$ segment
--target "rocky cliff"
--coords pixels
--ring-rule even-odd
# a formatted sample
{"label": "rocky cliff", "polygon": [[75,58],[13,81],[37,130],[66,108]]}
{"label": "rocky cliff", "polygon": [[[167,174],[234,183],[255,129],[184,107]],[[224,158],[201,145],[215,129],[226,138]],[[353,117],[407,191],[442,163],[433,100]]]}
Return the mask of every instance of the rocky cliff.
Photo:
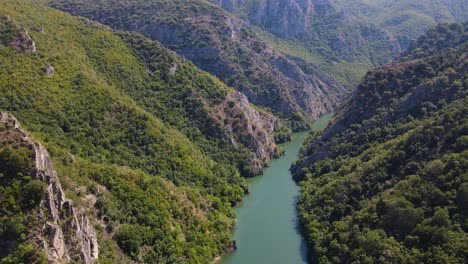
{"label": "rocky cliff", "polygon": [[60,180],[56,172],[53,168],[52,162],[46,149],[38,142],[33,139],[21,128],[16,118],[7,113],[0,112],[0,141],[5,142],[10,142],[6,147],[10,146],[14,148],[21,146],[31,149],[33,154],[34,166],[31,177],[43,181],[46,185],[46,194],[44,199],[40,201],[39,208],[39,224],[37,232],[32,235],[31,240],[38,241],[38,246],[42,246],[46,254],[49,263],[61,263],[68,262],[72,259],[89,264],[93,263],[98,259],[99,249],[96,232],[93,227],[84,210],[76,207],[71,200],[66,197],[61,185]]}
{"label": "rocky cliff", "polygon": [[[298,54],[312,62],[319,64],[321,71],[325,71],[328,75],[338,80],[351,91],[365,72],[370,67],[386,63],[400,51],[399,43],[395,38],[377,26],[361,19],[354,12],[342,7],[333,0],[251,0],[249,1],[223,1],[221,7],[229,6],[226,10],[245,19],[250,23],[284,40],[277,47],[286,53]],[[273,38],[274,43],[278,42]],[[216,4],[220,3],[212,0]]]}
{"label": "rocky cliff", "polygon": [[287,38],[292,36],[296,36],[304,33],[308,30],[314,10],[314,6],[312,0],[283,0],[277,1],[273,0],[261,0],[256,3],[252,9],[250,15],[250,19],[253,23],[261,26],[267,29],[276,35]]}
{"label": "rocky cliff", "polygon": [[[328,77],[324,78],[325,74],[307,73],[292,60],[268,43],[249,26],[249,22],[238,18],[213,5],[200,1],[173,1],[169,4],[163,1],[136,1],[129,3],[119,0],[104,0],[98,5],[92,1],[78,0],[54,0],[53,6],[71,13],[93,19],[117,29],[139,32],[148,37],[158,41],[185,58],[190,60],[198,67],[216,76],[229,85],[246,95],[251,103],[270,109],[282,116],[300,113],[313,119],[321,115],[332,112],[339,103],[347,96],[347,92],[341,84]],[[272,26],[280,32],[288,32],[292,35],[298,34],[307,28],[308,18],[314,8],[308,1],[290,1],[286,4],[282,2],[270,8],[264,1],[264,8],[258,11],[258,22],[271,23],[278,20],[272,17],[275,12],[289,23]],[[214,1],[227,8],[247,5],[248,1]],[[291,20],[296,14],[300,15],[300,19]],[[283,13],[283,8],[287,8],[288,12]]]}
{"label": "rocky cliff", "polygon": [[278,119],[268,112],[260,112],[253,109],[245,95],[239,92],[233,91],[227,95],[225,100],[220,104],[216,106],[216,111],[219,118],[226,128],[225,135],[229,140],[232,145],[236,146],[241,143],[253,151],[250,156],[252,167],[252,175],[263,174],[263,168],[269,164],[271,158],[276,158],[280,156],[280,151],[273,140],[272,136],[277,128],[281,125]]}
{"label": "rocky cliff", "polygon": [[468,6],[464,0],[438,1],[403,1],[393,0],[389,1],[379,0],[374,1],[348,0],[281,0],[219,1],[213,0],[212,2],[219,5],[234,14],[244,18],[251,23],[287,41],[278,46],[284,51],[301,54],[305,58],[310,54],[310,60],[320,64],[320,69],[339,81],[350,89],[357,85],[362,77],[369,68],[385,64],[407,47],[412,40],[437,23],[455,21],[462,22],[468,19]]}
{"label": "rocky cliff", "polygon": [[312,19],[314,15],[321,15],[333,9],[331,3],[327,0],[323,0],[319,1],[315,0],[260,0],[256,1],[252,0],[224,0],[220,1],[216,0],[210,0],[212,3],[217,4],[221,7],[231,12],[237,13],[241,12],[247,15],[248,19],[251,23],[262,27],[276,35],[285,38],[298,36],[310,30]]}

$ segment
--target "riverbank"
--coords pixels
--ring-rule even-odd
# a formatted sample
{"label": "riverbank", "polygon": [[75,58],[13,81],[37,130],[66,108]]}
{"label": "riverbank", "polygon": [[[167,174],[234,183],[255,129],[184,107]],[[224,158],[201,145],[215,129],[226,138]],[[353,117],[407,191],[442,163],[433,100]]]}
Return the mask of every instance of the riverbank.
{"label": "riverbank", "polygon": [[[265,171],[265,175],[247,179],[251,192],[245,196],[243,203],[236,207],[237,224],[233,237],[236,242],[237,250],[218,259],[217,263],[226,264],[285,264],[307,264],[307,247],[299,231],[295,205],[299,194],[299,188],[293,180],[289,170],[290,166],[296,159],[303,142],[309,133],[303,132],[294,134],[292,141],[280,145],[287,151],[283,156],[272,161],[270,166]],[[312,127],[313,130],[321,130],[327,125],[332,115],[328,115],[317,120]]]}

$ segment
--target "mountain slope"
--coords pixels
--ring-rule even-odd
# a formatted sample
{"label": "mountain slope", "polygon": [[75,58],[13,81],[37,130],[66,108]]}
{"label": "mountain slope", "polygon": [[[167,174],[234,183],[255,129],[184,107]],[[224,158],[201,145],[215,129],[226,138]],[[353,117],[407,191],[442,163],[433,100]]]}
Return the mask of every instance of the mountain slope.
{"label": "mountain slope", "polygon": [[407,47],[410,41],[418,36],[438,22],[459,22],[468,20],[468,6],[464,0],[441,1],[437,0],[425,1],[404,1],[396,0],[392,1],[334,0],[253,0],[239,1],[235,0],[210,1],[218,5],[272,34],[266,34],[267,38],[285,53],[296,55],[320,65],[320,69],[351,89],[358,84],[361,78],[369,68],[387,63],[403,49]]}
{"label": "mountain slope", "polygon": [[[73,257],[80,260],[84,263],[93,263],[99,256],[99,246],[95,230],[91,225],[85,211],[76,209],[71,200],[66,197],[48,154],[44,147],[29,136],[20,126],[17,120],[11,115],[4,113],[0,113],[0,187],[3,198],[1,204],[3,210],[0,214],[2,221],[0,263],[43,263],[52,262]],[[37,250],[43,247],[45,251]]]}
{"label": "mountain slope", "polygon": [[200,0],[180,1],[167,1],[161,0],[141,1],[103,0],[98,1],[80,0],[52,0],[52,6],[68,12],[98,21],[117,29],[139,32],[148,37],[157,40],[178,54],[194,62],[196,66],[211,73],[247,96],[252,103],[271,109],[281,116],[290,118],[294,121],[315,118],[332,111],[347,96],[347,90],[339,83],[328,77],[316,68],[305,70],[292,60],[266,43],[243,21],[229,14],[223,10],[205,1]]}
{"label": "mountain slope", "polygon": [[392,0],[390,1],[372,1],[354,0],[350,1],[338,0],[334,0],[340,7],[347,10],[357,16],[377,25],[396,38],[402,47],[407,47],[410,42],[436,23],[451,22],[462,22],[468,20],[468,2],[461,0],[453,0],[449,1],[437,0],[425,1],[427,0],[411,1]]}
{"label": "mountain slope", "polygon": [[302,151],[300,158],[292,167],[296,180],[301,181],[301,194],[298,204],[298,212],[303,230],[310,247],[312,258],[320,263],[383,262],[397,262],[408,263],[423,262],[466,263],[468,235],[466,199],[467,186],[467,105],[467,45],[466,32],[468,23],[439,25],[413,43],[408,51],[404,53],[391,64],[369,71],[352,97],[335,116],[332,124],[322,133],[311,136]]}
{"label": "mountain slope", "polygon": [[[76,18],[44,5],[48,1],[14,0],[0,5],[0,111],[13,114],[29,134],[47,148],[64,190],[77,210],[83,210],[97,232],[100,263],[124,263],[133,260],[137,261],[206,263],[232,247],[230,232],[234,224],[234,214],[231,206],[239,202],[245,191],[245,184],[239,173],[258,174],[272,156],[280,155],[278,149],[272,140],[274,131],[281,125],[271,114],[253,109],[246,98],[214,78],[155,42],[138,35],[116,32],[83,18]],[[22,214],[19,193],[25,192],[23,184],[36,176],[29,163],[7,172],[2,166],[2,186],[8,190],[1,195],[1,219],[13,219]],[[0,247],[0,258],[18,255],[16,250],[21,250],[41,252],[41,244],[28,243],[38,241],[36,236],[28,237],[28,218],[18,219],[18,236],[12,247]],[[6,136],[2,140],[1,153],[9,153],[17,147]],[[5,242],[13,236],[6,231],[8,222],[2,221],[0,235]],[[34,156],[20,149],[21,160],[33,160]],[[79,253],[70,251],[68,255],[79,263],[81,258]],[[2,156],[1,162],[8,162],[8,157],[15,155]],[[72,229],[66,229],[64,236],[71,236]],[[34,203],[31,210],[37,211],[39,207]],[[45,199],[40,194],[37,199]]]}
{"label": "mountain slope", "polygon": [[386,63],[400,51],[400,47],[396,41],[379,28],[356,17],[350,13],[342,10],[333,0],[318,1],[314,0],[254,0],[238,1],[232,0],[220,1],[212,0],[216,4],[220,4],[235,14],[246,19],[266,32],[265,37],[282,51],[292,55],[297,56],[319,65],[320,69],[338,80],[351,91],[368,68]]}

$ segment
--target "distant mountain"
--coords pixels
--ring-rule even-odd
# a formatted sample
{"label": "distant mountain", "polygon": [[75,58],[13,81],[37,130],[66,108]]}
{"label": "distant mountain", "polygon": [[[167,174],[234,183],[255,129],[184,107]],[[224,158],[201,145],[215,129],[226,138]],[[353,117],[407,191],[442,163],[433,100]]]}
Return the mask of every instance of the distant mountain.
{"label": "distant mountain", "polygon": [[392,63],[369,71],[350,100],[342,106],[327,129],[321,133],[310,136],[302,150],[299,160],[292,167],[295,179],[301,183],[301,194],[298,204],[298,212],[302,228],[310,248],[312,259],[321,263],[346,263],[359,262],[406,263],[464,263],[468,254],[468,218],[467,138],[467,77],[468,23],[439,25],[410,44],[410,48]]}
{"label": "distant mountain", "polygon": [[[267,43],[244,21],[205,1],[199,0],[177,0],[173,1],[155,0],[124,1],[120,0],[53,0],[52,6],[68,12],[95,20],[117,29],[138,32],[152,39],[157,40],[173,51],[191,61],[200,68],[211,73],[247,96],[252,103],[270,109],[277,114],[295,121],[314,119],[324,114],[332,112],[348,94],[347,90],[340,84],[320,71],[318,67],[311,64],[303,68],[291,58],[280,52]],[[300,128],[293,124],[293,128]]]}
{"label": "distant mountain", "polygon": [[450,22],[462,22],[468,20],[468,2],[463,0],[417,0],[413,1],[391,0],[378,0],[374,1],[354,0],[333,0],[344,10],[346,10],[359,18],[365,19],[370,22],[375,24],[396,38],[402,47],[406,48],[412,40],[422,34],[429,28],[437,23]]}
{"label": "distant mountain", "polygon": [[320,66],[320,69],[339,81],[350,89],[354,88],[368,69],[377,66],[387,63],[409,44],[409,42],[438,22],[459,22],[468,20],[468,3],[463,0],[441,1],[407,1],[395,0],[389,1],[333,0],[210,0],[216,4],[272,34],[267,36],[270,41],[283,52],[301,57]]}

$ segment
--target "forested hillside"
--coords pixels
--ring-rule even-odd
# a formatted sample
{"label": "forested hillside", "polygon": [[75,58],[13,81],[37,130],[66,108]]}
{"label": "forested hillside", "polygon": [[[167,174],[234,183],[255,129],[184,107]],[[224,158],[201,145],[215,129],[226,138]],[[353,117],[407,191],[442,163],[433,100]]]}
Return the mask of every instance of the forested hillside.
{"label": "forested hillside", "polygon": [[468,23],[439,25],[412,43],[409,49],[391,64],[369,71],[353,96],[335,116],[332,123],[323,133],[311,135],[303,149],[299,160],[291,167],[301,186],[301,194],[298,204],[298,212],[303,232],[310,247],[313,261],[324,263],[378,262],[383,263],[466,263],[468,254],[468,179],[466,173],[468,169],[467,88],[468,61],[467,56],[468,44],[467,33]]}
{"label": "forested hillside", "polygon": [[116,29],[139,32],[148,37],[159,41],[170,49],[190,60],[198,67],[211,73],[246,95],[252,103],[270,109],[278,115],[289,120],[294,131],[306,129],[305,123],[310,119],[315,119],[324,114],[332,112],[349,93],[342,85],[322,72],[316,65],[300,63],[280,52],[267,42],[246,22],[203,0],[148,0],[131,1],[115,0],[53,0],[50,5],[59,9],[100,22]]}
{"label": "forested hillside", "polygon": [[[322,115],[337,112],[326,131],[311,134],[291,170],[301,187],[298,210],[302,231],[310,248],[311,261],[321,263],[468,263],[468,125],[467,119],[468,23],[439,25],[414,41],[409,41],[435,22],[467,20],[465,0],[402,1],[274,0],[0,0],[0,263],[210,263],[237,248],[231,236],[236,222],[233,208],[249,190],[244,178],[261,174],[270,161],[283,153],[276,144],[291,140],[292,132],[307,130],[311,121]],[[371,70],[359,81],[369,67],[387,63],[391,63]],[[406,45],[408,50],[393,58]]]}
{"label": "forested hillside", "polygon": [[[43,143],[48,150],[64,190],[76,208],[88,217],[90,225],[97,230],[100,263],[123,263],[132,260],[157,263],[207,263],[233,246],[229,235],[235,221],[232,206],[241,200],[246,188],[241,173],[246,176],[258,174],[271,158],[281,154],[273,141],[275,131],[285,131],[278,120],[266,111],[251,106],[247,98],[156,42],[135,34],[117,32],[83,18],[76,18],[47,6],[47,1],[15,0],[1,3],[0,12],[0,111],[13,114],[31,137]],[[38,241],[37,232],[31,229],[30,219],[38,214],[41,199],[45,199],[44,184],[37,181],[37,171],[32,167],[35,156],[27,149],[33,143],[13,144],[9,124],[1,126],[0,147],[0,178],[1,184],[0,205],[0,253],[1,263],[29,262],[28,256],[42,255],[43,246]],[[64,260],[68,256],[75,262],[83,262],[83,255],[70,248],[62,254],[46,256],[56,260]],[[57,233],[41,233],[54,238]],[[58,201],[58,207],[64,207],[64,201]],[[31,197],[21,197],[32,190]],[[66,227],[64,232],[73,232]]]}
{"label": "forested hillside", "polygon": [[430,27],[437,23],[450,22],[460,22],[468,20],[468,2],[461,0],[415,0],[411,1],[393,0],[378,0],[374,1],[356,0],[335,0],[336,3],[343,9],[360,18],[375,24],[396,38],[402,47],[407,47],[412,40],[422,34]]}

